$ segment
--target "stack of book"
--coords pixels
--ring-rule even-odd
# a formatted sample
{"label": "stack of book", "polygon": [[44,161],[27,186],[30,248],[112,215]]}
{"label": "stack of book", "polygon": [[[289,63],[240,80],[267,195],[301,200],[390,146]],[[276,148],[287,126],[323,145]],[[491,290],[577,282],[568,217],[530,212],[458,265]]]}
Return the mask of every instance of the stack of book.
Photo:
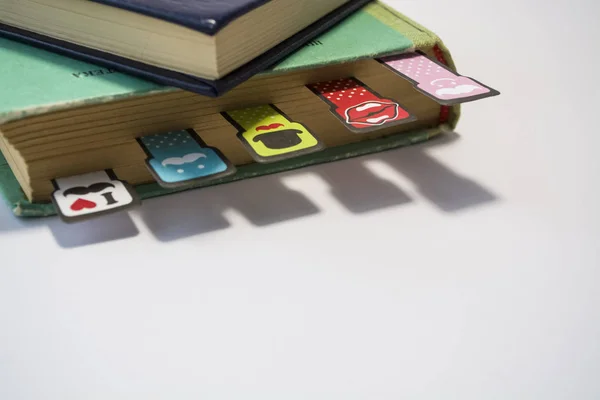
{"label": "stack of book", "polygon": [[38,217],[58,214],[67,223],[131,208],[147,198],[378,152],[430,139],[458,123],[460,104],[500,94],[495,90],[457,72],[450,53],[438,36],[400,13],[374,0],[238,0],[234,1],[190,0],[22,0],[0,2],[0,191],[17,216]]}

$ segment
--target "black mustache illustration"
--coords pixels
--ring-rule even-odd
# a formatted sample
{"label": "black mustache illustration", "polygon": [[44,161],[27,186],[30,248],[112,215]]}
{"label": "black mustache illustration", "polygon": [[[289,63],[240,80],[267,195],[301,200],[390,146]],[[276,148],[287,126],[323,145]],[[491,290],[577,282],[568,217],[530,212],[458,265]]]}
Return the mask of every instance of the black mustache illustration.
{"label": "black mustache illustration", "polygon": [[302,131],[295,129],[284,129],[286,130],[275,131],[264,133],[257,135],[253,138],[254,143],[255,142],[263,141],[262,142],[265,146],[271,149],[277,149],[275,150],[290,148],[302,143],[302,139],[298,135],[302,133]]}
{"label": "black mustache illustration", "polygon": [[63,195],[66,197],[71,194],[78,195],[85,195],[91,193],[96,193],[101,191],[107,188],[115,188],[115,185],[110,183],[102,182],[100,183],[96,183],[91,185],[87,187],[82,186],[70,188],[64,191]]}

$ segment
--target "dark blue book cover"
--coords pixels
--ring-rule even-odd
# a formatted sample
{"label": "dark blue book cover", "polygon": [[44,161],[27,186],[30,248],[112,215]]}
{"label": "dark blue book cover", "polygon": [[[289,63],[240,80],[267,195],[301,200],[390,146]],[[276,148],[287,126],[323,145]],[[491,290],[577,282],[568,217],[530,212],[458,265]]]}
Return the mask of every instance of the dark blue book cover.
{"label": "dark blue book cover", "polygon": [[[276,64],[359,9],[372,0],[350,0],[346,4],[317,21],[303,30],[222,78],[217,80],[205,79],[161,68],[115,55],[35,33],[0,23],[0,36],[19,41],[91,63],[111,68],[164,85],[176,87],[210,97],[218,97],[263,71]],[[238,17],[268,2],[268,0],[92,0],[96,2],[109,5],[183,25],[209,35],[214,35]]]}
{"label": "dark blue book cover", "polygon": [[210,35],[215,35],[229,23],[241,16],[267,3],[270,0],[91,0],[91,1],[131,11],[178,24],[201,32]]}

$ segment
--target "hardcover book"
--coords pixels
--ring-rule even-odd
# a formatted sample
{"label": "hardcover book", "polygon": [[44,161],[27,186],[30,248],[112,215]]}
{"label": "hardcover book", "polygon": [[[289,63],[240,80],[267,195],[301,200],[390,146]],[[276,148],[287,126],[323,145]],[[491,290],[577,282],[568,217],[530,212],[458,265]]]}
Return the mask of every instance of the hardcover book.
{"label": "hardcover book", "polygon": [[127,75],[113,69],[85,63],[15,41],[0,38],[0,150],[0,190],[15,214],[22,217],[38,217],[58,214],[68,222],[136,205],[148,198],[211,185],[220,184],[386,150],[425,141],[457,124],[462,103],[497,95],[497,91],[457,72],[450,53],[438,36],[396,11],[375,1],[367,5],[275,66],[260,73],[221,97],[211,98]]}
{"label": "hardcover book", "polygon": [[0,1],[0,36],[20,41],[71,57],[140,77],[164,85],[173,86],[208,96],[218,97],[265,69],[275,64],[364,5],[371,0],[230,0],[224,1],[200,0],[19,0],[15,1]]}

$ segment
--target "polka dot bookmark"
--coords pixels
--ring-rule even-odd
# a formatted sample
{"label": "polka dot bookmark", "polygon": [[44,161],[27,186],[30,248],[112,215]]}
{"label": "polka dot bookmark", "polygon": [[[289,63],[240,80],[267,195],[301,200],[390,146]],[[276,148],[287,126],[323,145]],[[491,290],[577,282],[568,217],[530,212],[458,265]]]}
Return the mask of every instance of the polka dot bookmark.
{"label": "polka dot bookmark", "polygon": [[278,108],[271,104],[261,106],[225,112],[221,114],[239,131],[238,137],[256,161],[262,163],[267,163],[279,161],[323,150],[324,146],[303,124],[292,121]]}
{"label": "polka dot bookmark", "polygon": [[450,70],[442,64],[432,60],[425,55],[419,52],[415,52],[394,56],[386,57],[378,60],[383,64],[396,73],[412,82],[417,89],[437,102],[442,105],[449,106],[468,102],[499,95],[499,92],[470,78],[458,75]]}
{"label": "polka dot bookmark", "polygon": [[194,130],[188,129],[146,136],[136,139],[147,155],[146,165],[153,176],[162,188],[178,188],[188,186],[234,174],[237,170],[228,159],[217,149],[206,146]]}
{"label": "polka dot bookmark", "polygon": [[396,101],[384,98],[356,78],[347,78],[307,85],[309,89],[319,96],[324,102],[330,105],[332,113],[354,133],[364,133],[416,120],[417,119],[408,112]]}

